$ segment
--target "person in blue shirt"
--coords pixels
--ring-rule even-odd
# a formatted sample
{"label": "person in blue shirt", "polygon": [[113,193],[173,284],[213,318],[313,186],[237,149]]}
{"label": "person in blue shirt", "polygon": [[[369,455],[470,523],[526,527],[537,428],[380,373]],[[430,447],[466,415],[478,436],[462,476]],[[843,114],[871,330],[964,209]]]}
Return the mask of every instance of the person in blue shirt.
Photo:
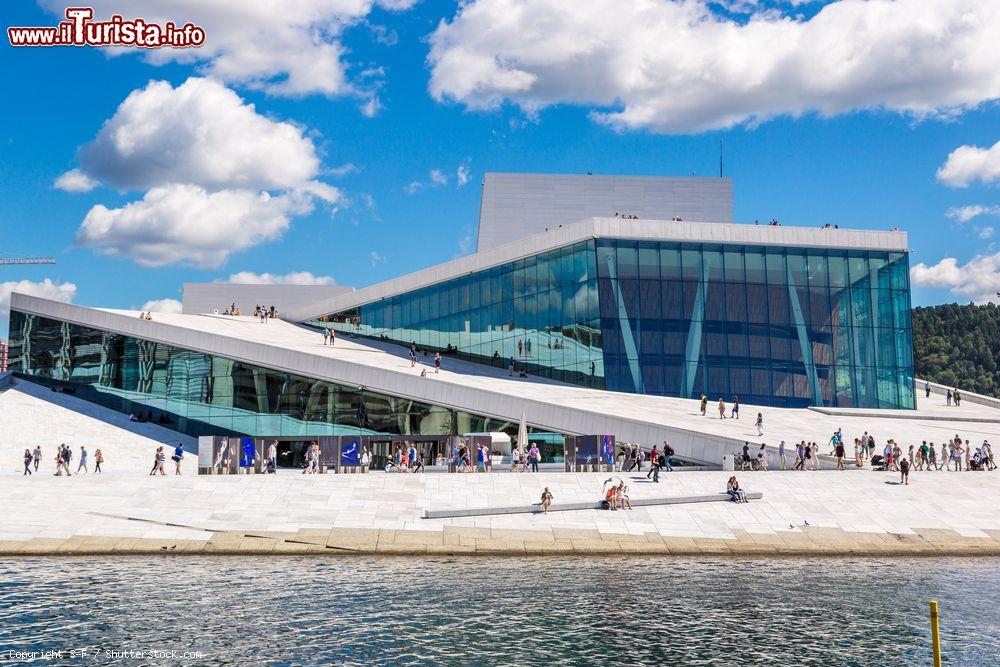
{"label": "person in blue shirt", "polygon": [[183,443],[179,442],[175,448],[174,453],[172,459],[175,463],[175,474],[180,476],[181,472],[181,463],[184,457],[184,449]]}

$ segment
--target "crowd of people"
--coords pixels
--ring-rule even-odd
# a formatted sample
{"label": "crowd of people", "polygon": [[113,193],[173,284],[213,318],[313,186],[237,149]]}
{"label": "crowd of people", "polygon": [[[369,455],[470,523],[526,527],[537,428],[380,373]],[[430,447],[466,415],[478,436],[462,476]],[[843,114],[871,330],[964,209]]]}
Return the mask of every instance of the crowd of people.
{"label": "crowd of people", "polygon": [[[268,319],[273,319],[277,317],[277,309],[272,305],[268,307],[256,305],[252,313],[253,317],[257,319],[262,323],[266,323]],[[227,316],[234,316],[238,317],[242,316],[242,311],[234,302],[224,309],[221,314]],[[220,314],[217,308],[213,313]]]}
{"label": "crowd of people", "polygon": [[[417,448],[415,444],[411,443],[405,449],[401,444],[397,444],[392,457],[386,461],[385,472],[410,473],[420,473],[424,472],[425,465],[423,461],[423,452]],[[365,446],[363,449],[361,457],[363,464],[366,459],[370,460],[370,454]]]}
{"label": "crowd of people", "polygon": [[[883,447],[879,448],[873,435],[865,431],[862,436],[853,439],[853,466],[860,469],[869,466],[876,471],[901,472],[904,484],[908,483],[908,474],[911,470],[928,471],[992,471],[998,469],[991,445],[985,438],[980,446],[976,446],[958,434],[942,443],[939,448],[933,441],[923,440],[920,445],[911,444],[906,448],[894,439],[887,439]],[[777,457],[783,470],[803,471],[821,469],[821,447],[814,441],[801,440],[793,446],[794,458],[790,465],[785,440],[778,445]],[[768,471],[768,460],[766,444],[761,443],[756,453],[752,452],[750,442],[745,442],[741,452],[734,455],[735,462],[741,471]],[[837,429],[830,437],[828,455],[834,459],[836,470],[843,471],[849,459],[849,453],[841,429]]]}
{"label": "crowd of people", "polygon": [[[55,463],[55,471],[54,476],[72,476],[71,467],[74,457],[74,452],[69,445],[63,443],[58,446],[54,459]],[[23,456],[23,476],[29,476],[38,472],[43,458],[42,448],[39,444],[33,450],[25,448]],[[90,455],[85,446],[80,446],[76,470],[77,475],[90,473]],[[104,461],[103,451],[99,448],[94,451],[93,463],[94,467],[93,473],[98,474],[102,472],[102,465]]]}

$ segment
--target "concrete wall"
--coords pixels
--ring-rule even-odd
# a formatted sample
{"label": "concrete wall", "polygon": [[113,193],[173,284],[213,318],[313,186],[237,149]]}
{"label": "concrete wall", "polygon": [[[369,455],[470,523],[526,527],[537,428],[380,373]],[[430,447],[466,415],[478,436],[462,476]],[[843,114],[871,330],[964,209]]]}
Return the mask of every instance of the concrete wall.
{"label": "concrete wall", "polygon": [[591,217],[613,217],[616,212],[636,215],[644,219],[671,220],[675,215],[687,220],[731,223],[733,219],[732,179],[543,174],[487,173],[484,180],[478,232],[478,252],[563,225],[567,225]]}
{"label": "concrete wall", "polygon": [[353,287],[332,285],[279,285],[212,282],[214,283],[184,283],[183,296],[183,314],[198,314],[211,313],[218,309],[220,313],[235,302],[244,315],[251,315],[255,306],[262,305],[266,307],[275,306],[280,316],[289,310],[299,308],[315,302],[352,292]]}

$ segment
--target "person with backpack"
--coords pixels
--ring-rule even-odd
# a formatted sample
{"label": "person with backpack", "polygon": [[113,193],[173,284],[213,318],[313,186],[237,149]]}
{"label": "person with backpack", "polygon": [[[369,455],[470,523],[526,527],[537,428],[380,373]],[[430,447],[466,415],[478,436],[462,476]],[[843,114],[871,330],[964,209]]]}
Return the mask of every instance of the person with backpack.
{"label": "person with backpack", "polygon": [[42,451],[40,445],[36,445],[33,454],[33,467],[35,472],[37,472],[39,467],[42,456]]}
{"label": "person with backpack", "polygon": [[266,470],[267,474],[276,474],[277,443],[277,440],[273,440],[268,447],[266,457]]}
{"label": "person with backpack", "polygon": [[674,449],[670,446],[666,440],[663,441],[662,462],[661,468],[668,473],[672,471],[671,461],[670,463],[671,457],[675,455]]}
{"label": "person with backpack", "polygon": [[70,469],[71,462],[72,458],[72,451],[69,446],[64,444],[63,447],[63,467],[65,468],[67,476],[71,476]]}

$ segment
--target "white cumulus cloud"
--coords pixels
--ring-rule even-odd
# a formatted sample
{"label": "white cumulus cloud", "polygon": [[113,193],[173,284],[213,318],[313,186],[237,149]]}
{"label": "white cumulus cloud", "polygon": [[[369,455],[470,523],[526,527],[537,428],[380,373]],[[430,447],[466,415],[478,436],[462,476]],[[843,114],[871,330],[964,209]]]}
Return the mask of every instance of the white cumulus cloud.
{"label": "white cumulus cloud", "polygon": [[165,299],[151,300],[144,303],[139,311],[146,312],[173,313],[178,314],[182,312],[182,303],[176,299],[166,298]]}
{"label": "white cumulus cloud", "polygon": [[1000,140],[989,148],[982,148],[977,146],[963,145],[951,152],[945,162],[937,172],[937,179],[944,184],[954,187],[966,187],[976,181],[986,184],[992,184],[1000,182]]}
{"label": "white cumulus cloud", "polygon": [[297,186],[315,177],[319,171],[320,162],[313,144],[300,127],[288,122],[276,121],[257,113],[254,105],[245,103],[234,91],[211,79],[191,78],[175,88],[166,81],[153,81],[129,94],[110,119],[106,121],[93,142],[81,148],[80,157],[85,174],[122,189],[147,188],[168,183],[191,183],[210,189],[225,188],[279,189]]}
{"label": "white cumulus cloud", "polygon": [[996,294],[1000,289],[1000,253],[977,255],[963,265],[959,265],[957,259],[952,257],[943,258],[936,264],[930,266],[919,263],[910,269],[911,284],[917,287],[948,288],[950,293],[958,297],[980,303],[998,300]]}
{"label": "white cumulus cloud", "polygon": [[432,184],[437,185],[446,185],[448,181],[448,177],[439,169],[432,169],[429,173],[429,178]]}
{"label": "white cumulus cloud", "polygon": [[467,184],[469,177],[470,163],[468,160],[460,165],[456,168],[456,182],[458,187],[462,187]]}
{"label": "white cumulus cloud", "polygon": [[98,186],[99,182],[86,174],[79,169],[75,168],[60,175],[54,182],[53,187],[68,192],[78,193],[83,192],[87,192]]}
{"label": "white cumulus cloud", "polygon": [[150,189],[141,200],[112,209],[99,204],[90,209],[76,235],[77,245],[94,248],[104,255],[129,257],[139,265],[149,267],[181,262],[204,268],[215,268],[224,264],[230,254],[279,237],[288,228],[290,216],[309,214],[318,195],[330,195],[321,190],[294,190],[277,196],[248,190],[224,190],[212,193],[196,185],[173,184]]}
{"label": "white cumulus cloud", "polygon": [[438,100],[452,100],[471,108],[493,108],[510,101],[530,114],[556,104],[575,104],[593,108],[592,117],[617,129],[643,129],[656,132],[695,132],[761,122],[776,116],[815,112],[827,116],[865,109],[883,109],[916,117],[951,116],[1000,96],[1000,0],[843,0],[828,3],[811,17],[801,18],[795,9],[760,8],[739,22],[722,15],[704,0],[587,0],[466,0],[450,21],[443,21],[429,38],[430,93]]}
{"label": "white cumulus cloud", "polygon": [[11,297],[11,292],[16,292],[70,304],[77,294],[77,287],[74,283],[66,282],[54,282],[48,278],[39,282],[27,280],[0,282],[0,329],[6,331],[9,320]]}
{"label": "white cumulus cloud", "polygon": [[967,206],[955,207],[948,209],[946,216],[960,223],[964,223],[977,217],[986,215],[989,216],[1000,216],[1000,206],[968,205]]}
{"label": "white cumulus cloud", "polygon": [[[281,2],[273,0],[153,0],[89,0],[86,5],[94,8],[96,18],[106,18],[114,14],[143,18],[149,22],[164,23],[171,20],[180,26],[190,21],[204,28],[207,40],[200,48],[182,49],[167,48],[142,50],[144,59],[155,66],[173,62],[196,66],[200,72],[226,82],[262,89],[273,95],[296,96],[311,94],[334,95],[355,93],[357,88],[348,78],[349,63],[343,61],[347,51],[341,41],[344,31],[363,21],[376,5],[391,10],[408,10],[417,0],[297,0]],[[61,0],[42,0],[43,6],[61,18],[67,4]]]}
{"label": "white cumulus cloud", "polygon": [[306,271],[293,272],[282,275],[265,272],[260,274],[248,271],[231,274],[225,282],[243,284],[290,285],[335,285],[335,280],[329,276],[318,276]]}
{"label": "white cumulus cloud", "polygon": [[322,170],[314,145],[299,125],[264,117],[231,90],[211,79],[191,78],[175,88],[168,82],[154,81],[132,92],[103,126],[94,141],[80,149],[82,175],[122,189],[146,189],[143,198],[113,209],[99,203],[90,209],[77,232],[76,243],[110,256],[126,257],[145,267],[181,262],[210,269],[222,265],[231,254],[279,237],[294,216],[311,214],[317,200],[332,204],[342,196],[338,189],[314,179]]}

